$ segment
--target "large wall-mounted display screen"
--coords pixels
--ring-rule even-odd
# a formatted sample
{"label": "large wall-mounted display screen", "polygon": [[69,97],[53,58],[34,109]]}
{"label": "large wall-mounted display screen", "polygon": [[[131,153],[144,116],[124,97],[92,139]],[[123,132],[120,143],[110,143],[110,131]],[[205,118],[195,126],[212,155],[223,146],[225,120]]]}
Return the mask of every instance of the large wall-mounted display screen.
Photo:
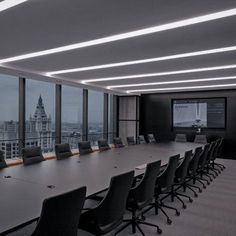
{"label": "large wall-mounted display screen", "polygon": [[226,128],[226,98],[208,98],[204,99],[172,99],[172,122],[174,128]]}

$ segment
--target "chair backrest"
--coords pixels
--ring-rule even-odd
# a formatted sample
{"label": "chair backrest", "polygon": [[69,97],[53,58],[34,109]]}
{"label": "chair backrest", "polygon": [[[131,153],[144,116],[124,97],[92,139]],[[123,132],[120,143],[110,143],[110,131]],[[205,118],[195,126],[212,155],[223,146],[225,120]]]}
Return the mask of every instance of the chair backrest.
{"label": "chair backrest", "polygon": [[0,169],[6,168],[7,166],[5,159],[3,153],[4,155],[3,151],[0,150]]}
{"label": "chair backrest", "polygon": [[175,142],[187,142],[187,139],[186,134],[177,134],[176,133]]}
{"label": "chair backrest", "polygon": [[80,155],[88,154],[93,152],[93,151],[91,147],[90,141],[82,141],[78,143],[78,146]]}
{"label": "chair backrest", "polygon": [[156,143],[156,138],[155,140],[154,134],[148,134],[147,136],[149,143]]}
{"label": "chair backrest", "polygon": [[182,161],[177,168],[175,174],[176,179],[180,182],[185,180],[185,179],[187,175],[189,165],[192,158],[192,150],[190,150],[185,152],[185,155]]}
{"label": "chair backrest", "polygon": [[194,143],[198,143],[205,144],[207,143],[207,139],[206,135],[195,135]]}
{"label": "chair backrest", "polygon": [[219,151],[222,140],[220,139],[222,138],[218,139],[214,142],[216,143],[213,153],[212,158],[213,162],[218,156]]}
{"label": "chair backrest", "polygon": [[138,143],[141,144],[145,144],[146,142],[144,136],[145,135],[139,135],[138,138]]}
{"label": "chair backrest", "polygon": [[223,146],[224,138],[220,138],[218,150],[217,157],[220,158],[222,154]]}
{"label": "chair backrest", "polygon": [[216,145],[216,142],[214,141],[210,143],[210,148],[209,148],[206,162],[209,163],[210,163],[211,159],[212,160],[214,153]]}
{"label": "chair backrest", "polygon": [[99,140],[98,141],[98,146],[100,151],[110,150],[108,149],[110,149],[110,145],[109,147],[108,143],[106,139],[101,139]]}
{"label": "chair backrest", "polygon": [[206,163],[209,149],[210,148],[210,144],[206,144],[204,147],[203,151],[200,156],[198,166],[198,168],[203,169]]}
{"label": "chair backrest", "polygon": [[214,161],[216,158],[216,154],[218,150],[219,144],[218,140],[217,140],[215,141],[214,142],[213,148],[210,158],[210,160]]}
{"label": "chair backrest", "polygon": [[81,187],[81,188],[56,196],[49,198],[44,200],[42,208],[41,215],[32,236],[51,236],[56,235],[77,236],[78,228],[78,224],[82,208],[84,204],[86,193],[86,187]]}
{"label": "chair backrest", "polygon": [[124,212],[125,214],[126,207],[126,203],[128,195],[132,185],[134,175],[134,171],[131,171],[126,173],[115,176],[111,178],[110,185],[107,193],[105,197],[96,208],[92,209],[91,212],[94,216],[96,221],[96,226],[97,224],[99,228],[103,227],[106,228],[106,226],[110,230],[115,229],[113,228],[117,226],[117,224],[122,223]]}
{"label": "chair backrest", "polygon": [[161,160],[155,162],[147,164],[146,170],[144,175],[140,182],[139,181],[138,185],[131,189],[130,193],[130,197],[135,201],[136,205],[142,205],[142,207],[144,207],[150,203],[152,201],[154,194],[155,185],[157,176],[159,173],[161,164]]}
{"label": "chair backrest", "polygon": [[27,148],[23,148],[22,151],[22,155],[23,163],[24,165],[28,165],[38,163],[44,161],[44,156],[43,158],[41,147],[31,147]]}
{"label": "chair backrest", "polygon": [[195,150],[195,151],[189,165],[189,169],[188,167],[189,173],[191,175],[195,175],[197,172],[199,161],[201,154],[203,151],[202,147],[197,147]]}
{"label": "chair backrest", "polygon": [[66,144],[57,144],[55,145],[55,149],[56,157],[58,160],[67,158],[72,156],[73,155],[71,151],[70,147],[68,143],[64,143]]}
{"label": "chair backrest", "polygon": [[121,138],[119,137],[114,138],[113,141],[116,149],[117,148],[124,147],[124,145]]}
{"label": "chair backrest", "polygon": [[135,145],[136,143],[135,138],[132,136],[128,137],[127,136],[127,141],[128,145]]}
{"label": "chair backrest", "polygon": [[171,156],[169,159],[168,165],[167,166],[165,170],[158,176],[157,181],[156,183],[158,188],[167,188],[171,186],[173,184],[176,170],[178,165],[178,160],[179,162],[180,155],[178,154],[179,155]]}

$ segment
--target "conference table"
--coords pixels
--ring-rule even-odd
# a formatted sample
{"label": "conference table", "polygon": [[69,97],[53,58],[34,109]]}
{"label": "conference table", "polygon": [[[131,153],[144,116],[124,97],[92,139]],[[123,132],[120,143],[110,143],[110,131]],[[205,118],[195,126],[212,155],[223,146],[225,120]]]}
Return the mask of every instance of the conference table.
{"label": "conference table", "polygon": [[75,156],[62,160],[50,160],[27,166],[19,165],[19,166],[2,169],[0,173],[0,235],[4,235],[36,220],[40,214],[43,200],[51,196],[55,195],[83,186],[87,186],[87,198],[108,188],[111,177],[131,170],[135,170],[135,176],[142,174],[145,170],[146,164],[153,162],[157,160],[161,160],[163,165],[167,164],[170,156],[179,154],[183,157],[185,151],[193,150],[197,147],[202,146],[201,144],[191,143],[163,142],[154,144],[144,144],[129,146],[122,148],[113,148],[107,151],[102,152],[96,151],[87,155]]}

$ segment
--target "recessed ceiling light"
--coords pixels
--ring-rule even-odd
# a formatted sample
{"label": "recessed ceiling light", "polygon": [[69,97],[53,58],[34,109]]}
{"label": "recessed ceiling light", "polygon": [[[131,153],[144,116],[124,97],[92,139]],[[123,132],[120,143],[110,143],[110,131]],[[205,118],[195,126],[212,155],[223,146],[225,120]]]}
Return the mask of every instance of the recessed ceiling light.
{"label": "recessed ceiling light", "polygon": [[196,89],[213,88],[217,88],[232,87],[236,87],[236,84],[220,84],[216,85],[212,85],[198,86],[181,87],[165,88],[161,88],[145,89],[129,90],[126,91],[126,93],[134,93],[149,92],[162,91],[166,91],[183,90],[189,90]]}
{"label": "recessed ceiling light", "polygon": [[134,79],[148,77],[153,77],[169,75],[182,74],[200,72],[209,71],[220,70],[231,69],[236,68],[236,65],[224,65],[224,66],[206,67],[202,68],[190,69],[185,70],[171,71],[154,73],[142,74],[131,75],[112,77],[100,78],[83,80],[79,83],[85,84],[93,82],[113,81],[115,80]]}
{"label": "recessed ceiling light", "polygon": [[200,82],[217,81],[229,80],[236,79],[236,76],[230,76],[226,77],[221,77],[209,78],[195,79],[185,80],[167,81],[158,82],[144,83],[131,84],[115,85],[108,86],[106,87],[107,89],[122,88],[136,87],[145,86],[162,85],[171,84],[188,83]]}
{"label": "recessed ceiling light", "polygon": [[79,72],[85,71],[96,70],[107,68],[119,67],[124,66],[139,64],[150,63],[154,62],[170,60],[175,59],[190,57],[212,54],[225,52],[234,51],[236,50],[236,46],[232,46],[230,47],[226,47],[213,49],[205,50],[198,51],[172,55],[145,59],[129,61],[114,63],[100,65],[84,67],[68,69],[55,71],[49,72],[46,73],[47,76],[51,76],[61,74]]}
{"label": "recessed ceiling light", "polygon": [[173,29],[187,26],[205,22],[211,21],[219,19],[236,15],[236,7],[228,10],[200,16],[186,19],[174,22],[156,26],[134,31],[126,32],[127,33],[118,34],[93,40],[78,43],[50,49],[41,51],[34,52],[22,55],[20,55],[0,60],[0,64],[16,61],[37,57],[56,53],[63,52],[71,50],[103,44],[112,42],[125,39],[141,36]]}
{"label": "recessed ceiling light", "polygon": [[0,2],[0,12],[1,12],[8,9],[20,4],[25,2],[30,0],[4,0]]}

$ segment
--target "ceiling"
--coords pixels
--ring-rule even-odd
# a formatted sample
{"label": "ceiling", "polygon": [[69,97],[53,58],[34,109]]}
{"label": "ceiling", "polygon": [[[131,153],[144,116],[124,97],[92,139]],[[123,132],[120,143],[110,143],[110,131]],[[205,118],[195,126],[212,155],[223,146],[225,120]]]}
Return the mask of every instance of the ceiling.
{"label": "ceiling", "polygon": [[[168,75],[141,76],[152,73],[156,73],[232,65],[236,65],[236,50],[212,54],[132,65],[91,70],[47,76],[47,72],[69,69],[145,59],[226,47],[236,46],[236,15],[211,21],[136,37],[88,47],[42,56],[9,62],[0,64],[0,72],[64,84],[70,84],[75,86],[86,87],[118,94],[126,94],[127,90],[136,90],[134,94],[158,92],[193,90],[228,89],[236,88],[236,68],[196,72],[180,73]],[[236,8],[236,0],[230,0],[144,0],[30,0],[24,3],[4,11],[0,13],[0,60],[12,57],[87,41],[109,36],[161,25],[204,15]],[[102,81],[88,81],[92,79],[130,76],[136,75],[130,78]],[[220,79],[209,81],[197,81],[197,79],[216,78]],[[122,85],[123,87],[107,89],[108,86]],[[172,84],[160,84],[168,81],[172,81]],[[230,79],[224,80],[220,77],[231,77]],[[141,85],[128,86],[137,83]],[[159,84],[147,84],[159,82]],[[145,89],[148,91],[139,91]]]}

